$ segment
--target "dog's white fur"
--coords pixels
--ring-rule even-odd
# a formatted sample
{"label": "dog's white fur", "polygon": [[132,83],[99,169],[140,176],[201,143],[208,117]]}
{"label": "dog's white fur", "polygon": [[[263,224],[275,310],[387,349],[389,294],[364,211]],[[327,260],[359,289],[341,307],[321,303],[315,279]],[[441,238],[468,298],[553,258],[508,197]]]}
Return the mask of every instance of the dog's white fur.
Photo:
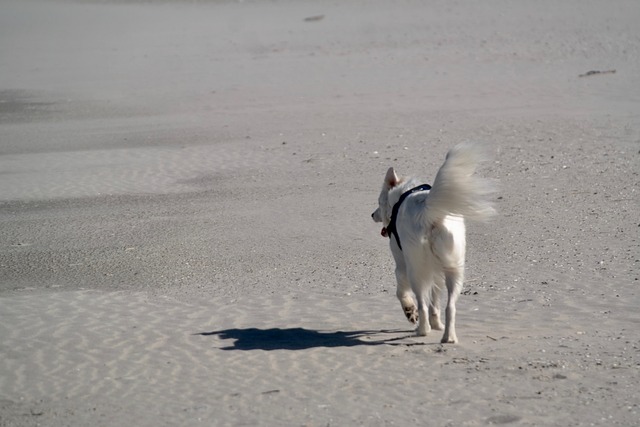
{"label": "dog's white fur", "polygon": [[[456,302],[461,290],[464,276],[465,252],[466,244],[464,219],[484,220],[495,213],[490,196],[495,190],[490,180],[472,176],[480,162],[487,159],[487,148],[479,144],[462,143],[450,150],[434,181],[432,189],[411,194],[401,203],[396,220],[396,228],[403,250],[398,247],[395,236],[390,236],[390,247],[396,263],[397,295],[406,316],[413,323],[418,323],[416,334],[423,337],[432,329],[444,331],[441,343],[458,343],[455,327]],[[392,167],[387,172],[379,199],[379,206],[372,215],[374,221],[383,223],[382,235],[386,236],[386,228],[390,221],[393,207],[403,193],[423,183],[413,178],[399,179]],[[440,296],[443,289],[447,290],[448,297],[445,314],[445,326],[440,319]],[[417,310],[412,294],[412,290],[417,302]]]}

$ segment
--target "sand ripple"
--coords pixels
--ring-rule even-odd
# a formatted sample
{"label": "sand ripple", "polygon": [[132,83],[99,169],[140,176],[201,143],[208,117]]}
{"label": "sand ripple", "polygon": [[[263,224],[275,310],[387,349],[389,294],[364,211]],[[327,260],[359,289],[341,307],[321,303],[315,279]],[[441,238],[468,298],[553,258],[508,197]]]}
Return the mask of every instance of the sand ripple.
{"label": "sand ripple", "polygon": [[[626,398],[616,402],[617,408],[628,408],[621,419],[625,421],[637,402],[636,382],[640,372],[629,339],[638,335],[629,330],[616,333],[601,323],[599,330],[587,330],[588,313],[573,312],[573,329],[557,330],[558,321],[544,325],[544,316],[515,304],[501,306],[500,295],[478,307],[470,296],[462,296],[459,318],[462,345],[441,346],[438,333],[424,339],[413,337],[391,295],[322,297],[314,301],[313,311],[308,308],[313,298],[301,300],[294,295],[265,297],[260,300],[231,303],[214,299],[202,305],[192,305],[165,298],[152,299],[142,294],[78,291],[47,294],[24,294],[0,298],[3,320],[0,331],[0,406],[8,415],[38,417],[49,425],[69,422],[76,426],[103,420],[105,425],[153,425],[159,418],[167,425],[213,421],[220,425],[256,424],[313,425],[349,422],[379,425],[420,421],[426,417],[454,425],[507,424],[524,420],[530,424],[568,419],[564,407],[588,402],[594,411],[624,390]],[[441,407],[455,406],[457,411],[432,414],[434,405]],[[542,345],[532,354],[527,343],[533,339]],[[535,322],[535,330],[522,327]],[[495,381],[479,380],[488,375]],[[160,414],[148,419],[145,414]]]}

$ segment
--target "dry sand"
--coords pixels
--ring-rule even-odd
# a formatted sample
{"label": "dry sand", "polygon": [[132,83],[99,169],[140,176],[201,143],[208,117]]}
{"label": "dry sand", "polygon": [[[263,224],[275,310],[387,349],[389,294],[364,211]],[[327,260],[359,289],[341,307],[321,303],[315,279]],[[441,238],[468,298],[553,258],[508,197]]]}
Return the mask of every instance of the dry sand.
{"label": "dry sand", "polygon": [[[383,425],[471,426],[493,424],[533,426],[638,426],[640,418],[639,210],[640,128],[640,4],[636,1],[364,1],[144,1],[2,1],[0,8],[0,426]],[[414,338],[394,295],[393,266],[387,243],[369,217],[386,167],[432,179],[448,148],[464,139],[493,143],[497,156],[480,173],[500,180],[499,217],[490,224],[469,224],[468,279],[458,307],[458,345],[439,345],[440,334]]]}

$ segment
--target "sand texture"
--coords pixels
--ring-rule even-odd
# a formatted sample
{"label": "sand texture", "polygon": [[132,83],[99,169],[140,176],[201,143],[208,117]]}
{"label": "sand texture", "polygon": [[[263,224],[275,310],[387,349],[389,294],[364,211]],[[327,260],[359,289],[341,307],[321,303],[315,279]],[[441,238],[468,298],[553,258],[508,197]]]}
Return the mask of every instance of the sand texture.
{"label": "sand texture", "polygon": [[[407,426],[638,426],[640,421],[640,14],[638,1],[340,1],[0,1],[0,426]],[[457,315],[458,345],[440,345],[440,332],[416,338],[396,299],[391,252],[370,217],[387,167],[431,181],[450,146],[468,140],[490,144],[495,155],[478,173],[499,181],[495,203],[500,215],[487,224],[469,223],[466,280]]]}

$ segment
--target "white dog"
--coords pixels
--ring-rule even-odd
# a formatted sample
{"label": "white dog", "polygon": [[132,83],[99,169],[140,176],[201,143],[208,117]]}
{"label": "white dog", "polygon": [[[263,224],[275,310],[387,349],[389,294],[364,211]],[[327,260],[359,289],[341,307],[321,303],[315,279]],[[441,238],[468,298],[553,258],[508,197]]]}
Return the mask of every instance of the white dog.
{"label": "white dog", "polygon": [[[454,343],[458,341],[455,330],[456,301],[462,288],[465,259],[465,218],[480,220],[486,219],[495,213],[490,196],[495,190],[490,180],[472,176],[479,162],[486,159],[484,146],[463,142],[451,149],[437,174],[432,187],[421,183],[414,178],[399,178],[392,167],[387,172],[379,199],[379,206],[372,215],[374,221],[383,223],[382,235],[390,238],[390,247],[396,263],[397,295],[408,321],[418,324],[417,335],[424,336],[432,329],[444,331],[441,343]],[[448,295],[445,325],[440,320],[440,293],[446,288]],[[417,309],[411,291],[416,295]]]}

